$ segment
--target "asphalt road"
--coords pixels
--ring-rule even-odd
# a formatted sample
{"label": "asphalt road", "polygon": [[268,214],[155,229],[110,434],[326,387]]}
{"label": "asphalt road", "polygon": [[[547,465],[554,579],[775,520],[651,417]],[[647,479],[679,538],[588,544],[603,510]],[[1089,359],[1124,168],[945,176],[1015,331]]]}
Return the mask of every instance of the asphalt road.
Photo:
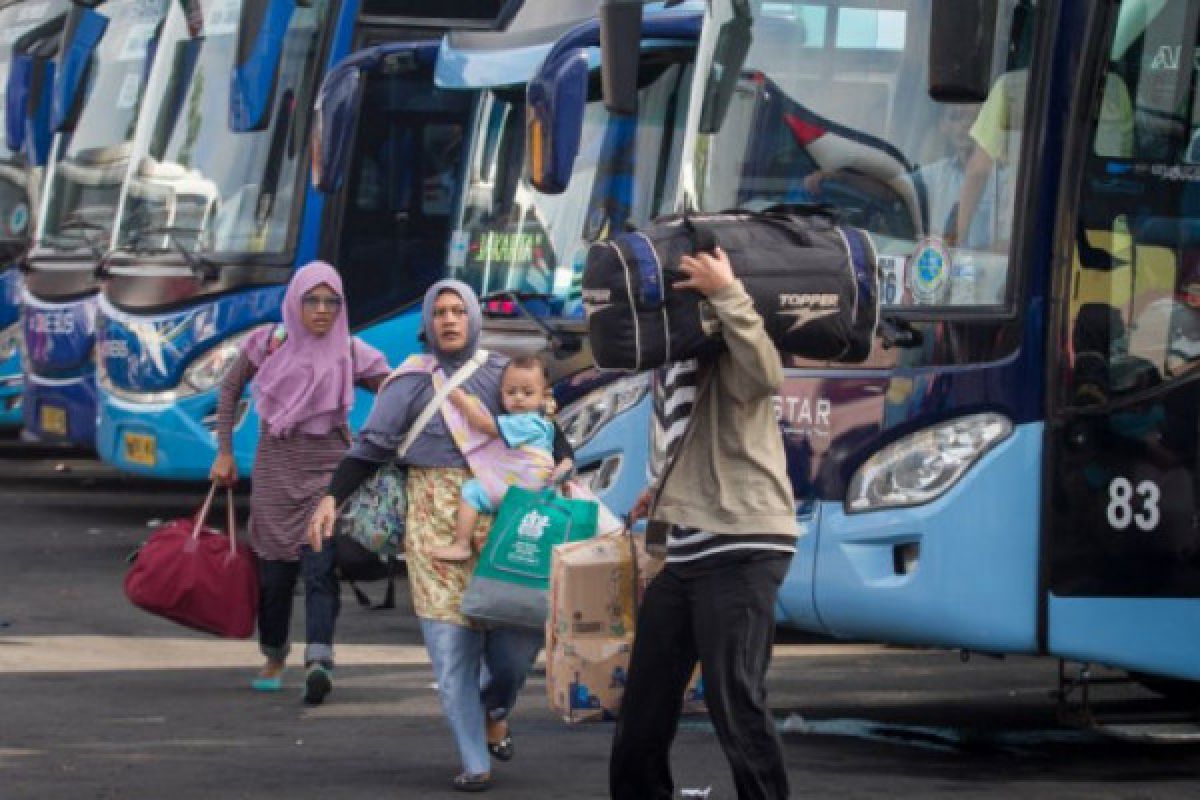
{"label": "asphalt road", "polygon": [[[325,706],[310,710],[300,704],[300,664],[288,672],[288,692],[259,696],[246,688],[260,657],[253,642],[226,642],[184,630],[131,608],[120,591],[126,556],[157,521],[188,513],[198,502],[198,488],[130,481],[82,459],[59,462],[60,453],[0,445],[0,799],[31,798],[413,798],[458,796],[446,786],[458,763],[439,713],[431,675],[405,593],[396,611],[364,611],[345,594],[335,691]],[[958,654],[830,642],[786,633],[776,648],[769,694],[782,728],[794,797],[862,797],[1180,798],[1200,796],[1200,747],[1133,743],[1058,725],[1053,697],[1057,663],[1027,658],[960,660]],[[531,678],[514,719],[517,759],[495,767],[495,798],[604,798],[611,723],[567,726],[549,713],[540,672]],[[710,790],[709,800],[734,799],[724,759],[705,717],[685,719],[673,752],[678,787]],[[1105,687],[1101,710],[1154,712],[1163,704],[1135,686]]]}

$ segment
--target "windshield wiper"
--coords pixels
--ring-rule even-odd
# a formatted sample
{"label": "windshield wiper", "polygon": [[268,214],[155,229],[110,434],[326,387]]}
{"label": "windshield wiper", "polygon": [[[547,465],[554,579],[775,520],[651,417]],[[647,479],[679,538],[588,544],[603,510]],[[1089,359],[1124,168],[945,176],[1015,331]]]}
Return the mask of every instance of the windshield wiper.
{"label": "windshield wiper", "polygon": [[507,299],[512,301],[516,308],[529,318],[553,344],[555,358],[563,358],[578,353],[582,346],[582,336],[574,332],[553,328],[539,316],[533,313],[526,304],[527,301],[549,302],[558,299],[553,295],[544,293],[524,292],[513,290],[502,290],[486,294],[481,300],[481,305],[493,300]]}
{"label": "windshield wiper", "polygon": [[924,342],[923,334],[907,320],[896,316],[886,316],[881,318],[879,322],[878,331],[882,339],[884,349],[898,348],[903,349],[911,349],[921,347]]}
{"label": "windshield wiper", "polygon": [[205,282],[216,280],[219,274],[219,265],[187,248],[179,241],[178,234],[194,234],[198,238],[204,232],[204,228],[176,225],[166,225],[134,230],[130,237],[130,249],[134,252],[162,252],[162,249],[140,250],[136,245],[144,239],[151,236],[166,236],[174,248],[184,259],[195,276]]}
{"label": "windshield wiper", "polygon": [[[57,241],[66,241],[81,240],[92,253],[95,258],[99,260],[104,257],[104,248],[90,235],[85,231],[96,231],[107,233],[110,229],[105,225],[88,220],[77,213],[66,216],[58,226],[58,231],[50,235]],[[75,232],[76,236],[63,236],[62,234],[69,231]]]}

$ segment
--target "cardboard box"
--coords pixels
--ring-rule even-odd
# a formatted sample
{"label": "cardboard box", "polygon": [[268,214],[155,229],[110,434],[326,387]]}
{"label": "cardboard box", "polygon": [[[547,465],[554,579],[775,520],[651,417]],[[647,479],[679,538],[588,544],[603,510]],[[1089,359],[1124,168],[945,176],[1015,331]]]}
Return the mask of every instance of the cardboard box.
{"label": "cardboard box", "polygon": [[[546,681],[549,704],[568,722],[613,719],[617,714],[624,691],[635,629],[634,574],[628,535],[619,533],[555,547],[552,566],[546,648]],[[661,566],[661,560],[647,558],[640,537],[634,537],[634,545],[638,547],[638,598]],[[703,688],[698,666],[685,694],[685,711],[703,710]]]}
{"label": "cardboard box", "polygon": [[[589,540],[556,547],[552,564],[548,624],[548,630],[559,636],[632,636],[635,627],[634,588],[634,571],[630,553],[630,538],[625,534],[599,536]],[[650,580],[661,565],[661,560],[648,558],[640,537],[633,537],[634,544],[638,549],[638,584],[636,588],[639,602]]]}
{"label": "cardboard box", "polygon": [[[633,642],[631,637],[581,637],[557,640],[548,644],[546,660],[546,682],[549,705],[567,722],[572,723],[615,719],[625,690]],[[684,693],[684,714],[705,712],[703,682],[698,664]]]}
{"label": "cardboard box", "polygon": [[632,637],[602,638],[559,639],[547,652],[547,688],[550,705],[568,722],[610,719],[615,718],[626,683],[627,671],[632,645]]}

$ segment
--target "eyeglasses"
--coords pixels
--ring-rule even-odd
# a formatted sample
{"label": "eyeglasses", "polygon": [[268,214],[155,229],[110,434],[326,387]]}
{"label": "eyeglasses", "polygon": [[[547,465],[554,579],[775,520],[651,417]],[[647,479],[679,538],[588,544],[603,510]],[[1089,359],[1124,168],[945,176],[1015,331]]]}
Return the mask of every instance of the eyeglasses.
{"label": "eyeglasses", "polygon": [[441,307],[433,309],[433,316],[435,319],[460,318],[467,316],[467,311],[465,307],[459,306],[451,306],[449,307]]}
{"label": "eyeglasses", "polygon": [[341,297],[335,295],[333,296],[306,296],[302,298],[302,303],[305,308],[316,310],[323,308],[329,309],[335,311],[339,310],[344,303]]}

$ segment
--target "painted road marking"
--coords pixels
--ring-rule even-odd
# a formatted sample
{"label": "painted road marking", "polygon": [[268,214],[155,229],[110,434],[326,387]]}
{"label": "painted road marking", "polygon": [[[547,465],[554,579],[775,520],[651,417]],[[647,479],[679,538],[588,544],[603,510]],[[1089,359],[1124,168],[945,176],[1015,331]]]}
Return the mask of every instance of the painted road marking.
{"label": "painted road marking", "polygon": [[[255,664],[261,659],[256,642],[200,638],[171,638],[128,636],[61,635],[57,636],[0,636],[0,673],[62,673],[125,670],[155,670],[221,668],[241,668]],[[338,666],[407,666],[429,664],[425,649],[420,645],[381,645],[337,644]],[[915,651],[872,645],[788,644],[775,646],[774,658],[780,659],[891,655],[912,655]]]}

